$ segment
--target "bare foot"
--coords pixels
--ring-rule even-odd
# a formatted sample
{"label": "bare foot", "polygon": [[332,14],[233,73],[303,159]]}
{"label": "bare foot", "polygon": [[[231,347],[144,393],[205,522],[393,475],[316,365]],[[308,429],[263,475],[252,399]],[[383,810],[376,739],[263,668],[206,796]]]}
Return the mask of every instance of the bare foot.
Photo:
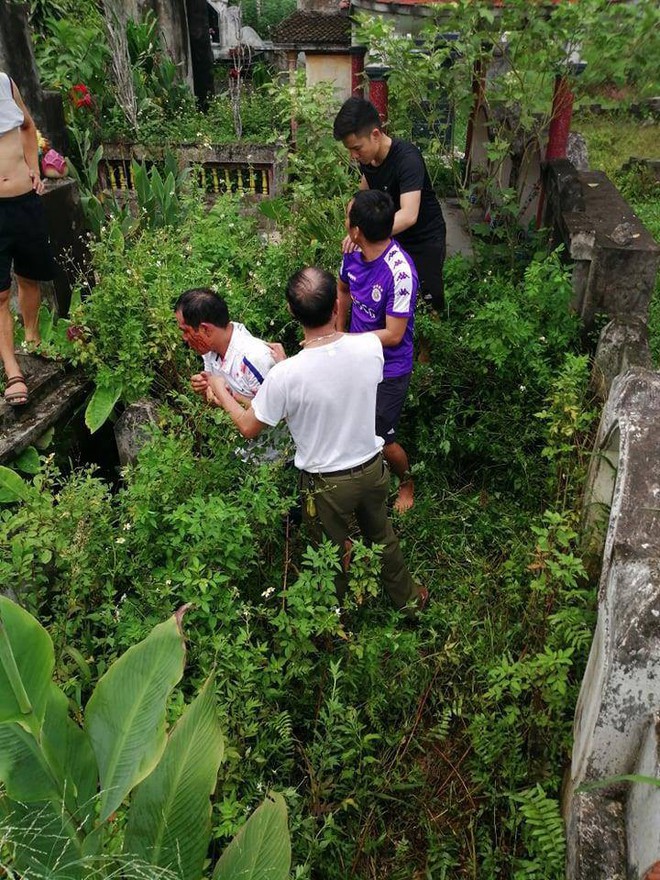
{"label": "bare foot", "polygon": [[397,513],[402,514],[411,509],[414,503],[414,481],[410,479],[400,483],[397,498],[394,504],[394,509]]}

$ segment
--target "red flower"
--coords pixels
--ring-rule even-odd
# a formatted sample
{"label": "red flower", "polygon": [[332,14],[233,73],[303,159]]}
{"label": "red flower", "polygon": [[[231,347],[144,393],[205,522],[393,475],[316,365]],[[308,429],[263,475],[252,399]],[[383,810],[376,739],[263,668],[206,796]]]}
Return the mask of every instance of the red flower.
{"label": "red flower", "polygon": [[84,329],[76,325],[72,325],[67,328],[66,335],[68,340],[72,342],[76,340],[84,338]]}
{"label": "red flower", "polygon": [[229,70],[229,77],[233,79],[238,79],[241,75],[239,70],[235,67],[234,67]]}
{"label": "red flower", "polygon": [[86,85],[82,84],[73,85],[72,92],[72,99],[74,107],[78,108],[82,107],[91,108],[93,107],[92,95]]}

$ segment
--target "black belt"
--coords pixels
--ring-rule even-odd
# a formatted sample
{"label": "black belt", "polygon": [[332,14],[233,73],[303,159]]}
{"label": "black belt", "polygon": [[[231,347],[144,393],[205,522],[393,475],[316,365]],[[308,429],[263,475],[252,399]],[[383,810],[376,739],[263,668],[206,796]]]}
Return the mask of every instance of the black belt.
{"label": "black belt", "polygon": [[374,456],[367,461],[350,468],[329,472],[310,473],[309,475],[313,477],[322,477],[326,478],[331,477],[335,477],[348,476],[362,471],[376,462],[381,456],[381,451],[378,451]]}

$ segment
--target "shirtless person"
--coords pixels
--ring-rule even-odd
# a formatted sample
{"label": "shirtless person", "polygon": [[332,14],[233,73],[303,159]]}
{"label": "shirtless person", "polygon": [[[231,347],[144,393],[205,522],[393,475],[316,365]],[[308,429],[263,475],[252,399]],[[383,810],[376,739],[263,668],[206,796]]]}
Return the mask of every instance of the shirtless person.
{"label": "shirtless person", "polygon": [[11,266],[13,262],[18,285],[18,301],[24,324],[26,342],[39,344],[38,317],[40,302],[39,281],[53,280],[55,268],[49,245],[45,213],[38,197],[44,191],[39,168],[36,126],[25,106],[15,83],[4,73],[0,71],[0,354],[7,377],[4,398],[9,405],[18,406],[28,402],[28,390],[14,352],[13,321],[10,311]]}

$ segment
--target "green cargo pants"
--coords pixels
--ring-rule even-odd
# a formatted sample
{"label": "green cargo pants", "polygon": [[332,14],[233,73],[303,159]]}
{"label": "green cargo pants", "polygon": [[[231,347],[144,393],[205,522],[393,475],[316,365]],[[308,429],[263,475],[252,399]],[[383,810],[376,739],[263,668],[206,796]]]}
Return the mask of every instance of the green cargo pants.
{"label": "green cargo pants", "polygon": [[[345,541],[349,538],[351,522],[356,519],[364,540],[369,545],[378,544],[383,546],[381,574],[384,586],[394,605],[399,609],[414,602],[420,591],[405,564],[398,540],[388,516],[387,505],[390,477],[389,469],[380,453],[373,462],[351,468],[350,472],[337,475],[324,475],[301,472],[301,487],[303,516],[313,540],[320,541],[323,533],[339,548],[340,560],[345,555]],[[339,599],[345,594],[349,579],[345,572],[337,573],[335,584]]]}

